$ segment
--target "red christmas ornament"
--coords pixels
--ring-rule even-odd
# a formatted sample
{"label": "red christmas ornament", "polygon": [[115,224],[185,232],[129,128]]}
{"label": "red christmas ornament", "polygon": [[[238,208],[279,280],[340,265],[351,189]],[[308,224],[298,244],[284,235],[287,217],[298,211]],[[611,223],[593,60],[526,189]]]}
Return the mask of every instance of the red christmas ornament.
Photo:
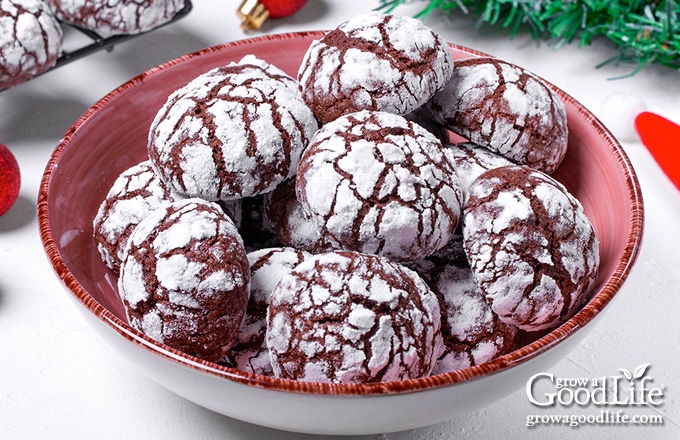
{"label": "red christmas ornament", "polygon": [[307,0],[259,0],[265,7],[269,12],[269,18],[281,18],[289,16],[296,12],[300,9],[306,4]]}
{"label": "red christmas ornament", "polygon": [[15,158],[9,149],[0,143],[0,216],[6,213],[13,205],[18,198],[20,187],[20,172],[18,164]]}
{"label": "red christmas ornament", "polygon": [[268,18],[282,18],[290,16],[302,8],[306,4],[307,0],[244,0],[237,11],[242,23],[241,28],[245,31],[253,29],[259,29]]}
{"label": "red christmas ornament", "polygon": [[680,125],[677,124],[659,115],[649,112],[642,112],[635,118],[635,126],[643,144],[645,145],[660,167],[677,188],[680,190],[680,148],[676,141],[680,138]]}

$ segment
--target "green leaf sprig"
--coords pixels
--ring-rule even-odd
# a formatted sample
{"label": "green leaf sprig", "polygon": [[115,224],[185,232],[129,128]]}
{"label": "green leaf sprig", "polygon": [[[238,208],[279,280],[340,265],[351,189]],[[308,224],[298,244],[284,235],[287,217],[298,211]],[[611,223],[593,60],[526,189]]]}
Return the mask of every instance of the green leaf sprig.
{"label": "green leaf sprig", "polygon": [[[602,62],[598,67],[611,63],[632,63],[635,67],[630,76],[654,64],[680,70],[680,25],[678,19],[680,4],[673,0],[642,1],[638,0],[431,0],[414,17],[423,19],[435,9],[446,11],[459,10],[466,14],[471,13],[479,16],[479,24],[486,23],[509,29],[511,39],[526,26],[533,38],[546,40],[557,48],[577,40],[580,46],[589,45],[594,38],[605,37],[613,42],[618,52],[616,56]],[[377,9],[389,13],[399,6],[412,0],[381,0],[381,4]]]}

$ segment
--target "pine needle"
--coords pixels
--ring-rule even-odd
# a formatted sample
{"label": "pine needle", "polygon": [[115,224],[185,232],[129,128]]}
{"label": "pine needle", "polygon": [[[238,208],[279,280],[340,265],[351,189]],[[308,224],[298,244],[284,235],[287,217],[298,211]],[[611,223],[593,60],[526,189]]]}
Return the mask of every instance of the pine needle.
{"label": "pine needle", "polygon": [[[634,70],[627,76],[631,76],[652,65],[661,65],[680,71],[680,4],[674,0],[643,1],[639,0],[429,0],[422,10],[414,16],[424,19],[436,8],[448,13],[460,12],[479,16],[480,22],[508,29],[510,38],[514,37],[526,26],[534,39],[547,41],[556,48],[577,41],[581,47],[588,45],[596,38],[608,38],[615,46],[619,54],[596,67],[612,63],[619,64],[634,64]],[[388,13],[393,12],[397,7],[413,0],[381,0],[381,5],[376,9]]]}

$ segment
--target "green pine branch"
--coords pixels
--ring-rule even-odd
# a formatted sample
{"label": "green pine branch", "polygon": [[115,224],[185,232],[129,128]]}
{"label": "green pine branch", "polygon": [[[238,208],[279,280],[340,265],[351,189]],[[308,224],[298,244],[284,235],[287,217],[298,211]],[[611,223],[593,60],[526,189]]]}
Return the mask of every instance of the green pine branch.
{"label": "green pine branch", "polygon": [[[547,40],[556,47],[576,41],[582,46],[589,45],[594,38],[601,37],[607,38],[613,42],[618,52],[616,56],[601,63],[598,67],[610,63],[631,63],[636,66],[631,75],[649,66],[656,64],[680,70],[680,25],[678,21],[680,5],[673,0],[643,1],[639,0],[430,0],[415,17],[423,19],[435,9],[450,12],[457,10],[478,15],[481,22],[509,29],[511,39],[526,27],[533,38]],[[389,13],[401,5],[412,0],[381,0],[381,4],[377,9]]]}

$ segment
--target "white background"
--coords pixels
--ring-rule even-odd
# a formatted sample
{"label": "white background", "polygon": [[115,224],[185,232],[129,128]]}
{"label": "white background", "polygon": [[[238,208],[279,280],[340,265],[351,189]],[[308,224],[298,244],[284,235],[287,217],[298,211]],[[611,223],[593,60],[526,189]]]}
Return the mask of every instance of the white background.
{"label": "white background", "polygon": [[[23,179],[20,199],[9,213],[0,218],[0,437],[4,439],[90,439],[126,438],[143,439],[280,439],[317,438],[258,427],[213,413],[184,400],[158,386],[125,362],[89,328],[56,279],[42,250],[38,234],[35,204],[42,172],[57,141],[82,112],[115,87],[153,66],[204,47],[244,38],[235,14],[238,1],[194,0],[194,9],[185,19],[116,47],[111,53],[102,52],[0,93],[0,142],[9,147],[19,162]],[[649,108],[680,123],[680,72],[656,66],[628,79],[610,80],[631,70],[610,65],[598,70],[594,67],[617,52],[603,39],[588,47],[566,46],[557,51],[523,33],[510,42],[507,31],[489,27],[475,28],[476,17],[459,14],[450,18],[435,13],[427,22],[450,41],[501,57],[538,73],[579,100],[618,133],[637,172],[644,193],[646,230],[645,241],[637,264],[617,299],[608,308],[596,328],[575,351],[549,371],[557,377],[596,377],[621,375],[620,369],[632,370],[643,363],[651,363],[647,374],[664,392],[664,404],[654,410],[647,408],[624,408],[630,414],[661,414],[666,419],[663,427],[624,427],[584,426],[576,429],[563,426],[526,428],[526,417],[531,414],[560,414],[573,415],[597,413],[598,408],[557,407],[545,409],[530,404],[525,394],[524,383],[515,384],[519,391],[488,407],[442,424],[408,432],[365,437],[375,439],[435,439],[617,438],[680,438],[680,381],[677,371],[680,358],[680,271],[677,265],[680,245],[680,195],[636,138],[630,136],[630,124],[624,106],[641,99]],[[377,0],[312,0],[298,13],[286,20],[269,20],[262,31],[251,35],[315,29],[330,29],[346,19],[379,6]],[[417,2],[398,9],[398,14],[411,15],[427,4]],[[623,105],[611,104],[617,93],[624,93]]]}

